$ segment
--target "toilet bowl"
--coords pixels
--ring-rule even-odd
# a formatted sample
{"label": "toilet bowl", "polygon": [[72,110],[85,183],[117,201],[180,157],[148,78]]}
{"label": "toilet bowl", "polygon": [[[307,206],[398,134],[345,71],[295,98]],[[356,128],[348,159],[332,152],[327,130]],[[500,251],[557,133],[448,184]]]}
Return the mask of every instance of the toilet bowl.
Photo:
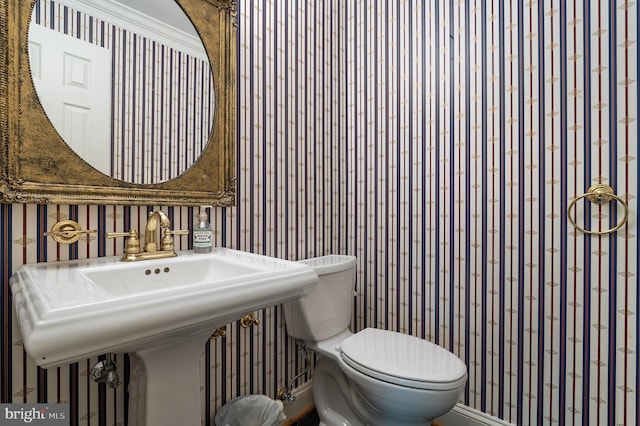
{"label": "toilet bowl", "polygon": [[435,418],[449,411],[456,403],[467,381],[467,366],[452,353],[437,345],[416,337],[396,332],[372,328],[367,328],[355,334],[349,330],[352,312],[356,257],[331,255],[301,261],[313,267],[319,277],[319,282],[310,295],[283,305],[287,334],[301,340],[319,356],[314,372],[313,383],[314,400],[322,425],[428,425]]}

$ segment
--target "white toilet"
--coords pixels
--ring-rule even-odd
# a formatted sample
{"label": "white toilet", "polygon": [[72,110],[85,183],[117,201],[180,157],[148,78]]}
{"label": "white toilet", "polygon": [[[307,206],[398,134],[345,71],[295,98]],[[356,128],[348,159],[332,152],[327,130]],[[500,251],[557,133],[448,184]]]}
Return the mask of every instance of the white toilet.
{"label": "white toilet", "polygon": [[322,426],[370,425],[430,425],[431,421],[454,407],[467,381],[467,366],[452,353],[437,345],[417,337],[390,331],[368,328],[355,334],[349,331],[353,308],[353,294],[355,283],[356,257],[331,255],[300,261],[313,267],[319,277],[319,282],[310,295],[283,305],[287,334],[303,341],[307,347],[320,355],[313,377],[313,395]]}

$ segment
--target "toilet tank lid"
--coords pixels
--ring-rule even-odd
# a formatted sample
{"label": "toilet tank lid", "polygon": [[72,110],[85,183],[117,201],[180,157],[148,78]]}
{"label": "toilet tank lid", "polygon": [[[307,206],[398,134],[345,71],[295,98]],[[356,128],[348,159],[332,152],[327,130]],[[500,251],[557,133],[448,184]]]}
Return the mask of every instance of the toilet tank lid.
{"label": "toilet tank lid", "polygon": [[299,262],[307,265],[313,268],[318,275],[339,272],[350,269],[355,266],[357,261],[356,257],[347,255],[327,255],[318,257],[300,260]]}

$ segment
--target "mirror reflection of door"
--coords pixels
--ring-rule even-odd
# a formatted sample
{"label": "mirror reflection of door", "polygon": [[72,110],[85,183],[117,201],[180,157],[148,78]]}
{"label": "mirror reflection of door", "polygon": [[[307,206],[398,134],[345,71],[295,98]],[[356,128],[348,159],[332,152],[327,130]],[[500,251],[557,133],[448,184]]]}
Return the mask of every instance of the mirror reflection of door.
{"label": "mirror reflection of door", "polygon": [[111,81],[111,56],[108,50],[65,35],[39,25],[31,25],[29,33],[29,46],[33,81],[47,115],[64,140],[72,149],[96,169],[108,175],[112,175],[110,142],[111,136],[111,104],[103,101],[110,98],[110,86],[102,82]]}
{"label": "mirror reflection of door", "polygon": [[[32,79],[44,109],[59,134],[75,152],[96,169],[116,179],[137,184],[155,184],[177,178],[197,161],[208,143],[213,125],[215,99],[213,76],[206,51],[193,25],[174,0],[38,0],[34,3],[29,30],[31,68],[42,74]],[[92,87],[93,92],[89,95],[80,86]],[[69,99],[70,94],[84,99]],[[62,84],[71,80],[71,88]]]}

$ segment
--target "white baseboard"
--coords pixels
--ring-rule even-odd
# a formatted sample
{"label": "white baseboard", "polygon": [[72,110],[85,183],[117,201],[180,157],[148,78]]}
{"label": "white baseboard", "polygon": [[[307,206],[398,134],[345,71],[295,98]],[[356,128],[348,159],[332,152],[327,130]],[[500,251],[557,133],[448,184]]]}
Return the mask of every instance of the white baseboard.
{"label": "white baseboard", "polygon": [[458,403],[452,410],[434,421],[434,425],[445,426],[514,426],[513,424],[470,407]]}
{"label": "white baseboard", "polygon": [[293,419],[311,410],[314,405],[312,389],[312,381],[308,381],[299,387],[292,390],[291,393],[297,399],[290,403],[284,402],[283,411],[286,417],[283,421],[284,424]]}

